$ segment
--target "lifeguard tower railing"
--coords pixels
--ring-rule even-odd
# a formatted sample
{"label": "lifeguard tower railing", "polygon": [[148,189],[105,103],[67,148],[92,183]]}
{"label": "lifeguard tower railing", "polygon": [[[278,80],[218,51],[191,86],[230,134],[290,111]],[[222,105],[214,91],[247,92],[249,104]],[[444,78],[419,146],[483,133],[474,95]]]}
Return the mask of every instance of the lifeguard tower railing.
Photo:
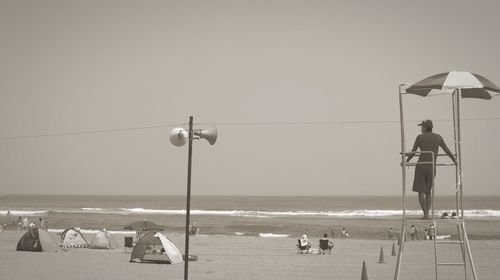
{"label": "lifeguard tower railing", "polygon": [[[435,196],[434,175],[432,181],[431,204],[431,217],[434,230],[431,234],[434,244],[435,279],[439,280],[439,267],[443,266],[462,267],[464,271],[464,279],[469,280],[468,266],[471,268],[473,279],[477,280],[477,277],[465,226],[463,203],[462,169],[461,146],[460,123],[460,103],[461,89],[456,89],[452,94],[453,120],[454,144],[455,155],[457,164],[437,163],[436,159],[447,154],[440,154],[434,155],[433,151],[423,151],[409,152],[406,150],[404,126],[405,122],[404,116],[403,95],[406,89],[410,85],[404,84],[400,84],[399,89],[400,122],[401,132],[401,159],[402,181],[402,223],[397,260],[394,277],[395,280],[399,280],[402,263],[406,234],[407,219],[405,202],[407,185],[407,167],[422,165],[432,165],[433,175],[437,166],[454,166],[456,183],[455,186],[455,208],[457,215],[457,219],[447,221],[456,223],[458,234],[458,240],[452,241],[443,241],[436,238],[438,230],[435,214]],[[439,262],[438,257],[439,245],[446,245],[448,244],[455,244],[460,246],[463,261],[458,263],[454,262]],[[432,158],[430,162],[426,161],[422,162],[406,162],[407,156],[425,154],[427,153],[431,154]]]}

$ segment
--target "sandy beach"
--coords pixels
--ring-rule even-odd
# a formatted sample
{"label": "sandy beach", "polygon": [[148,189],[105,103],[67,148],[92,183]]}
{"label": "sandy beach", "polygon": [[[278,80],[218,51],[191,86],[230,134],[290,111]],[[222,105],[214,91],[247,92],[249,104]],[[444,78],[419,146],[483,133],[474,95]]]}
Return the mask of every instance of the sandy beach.
{"label": "sandy beach", "polygon": [[[369,279],[393,279],[396,262],[396,257],[391,255],[392,244],[397,242],[390,240],[334,239],[335,247],[331,255],[305,255],[297,254],[295,238],[273,238],[209,235],[202,235],[191,238],[190,253],[199,256],[199,261],[189,263],[189,279],[304,279],[361,279],[362,264],[365,260]],[[123,247],[123,235],[119,234],[114,235],[120,247],[112,250],[80,249],[75,248],[60,250],[56,252],[16,252],[16,244],[24,231],[6,230],[0,233],[0,269],[3,279],[49,279],[54,280],[71,278],[75,280],[86,279],[183,279],[184,265],[150,264],[129,263],[130,253],[126,253]],[[406,242],[400,279],[434,279],[433,256],[433,243],[428,241]],[[500,240],[472,240],[471,247],[479,279],[493,280],[498,279],[497,270],[500,259]],[[455,279],[463,276],[462,269],[443,268],[443,279]],[[447,247],[439,252],[443,259],[451,260],[459,255],[459,251]],[[184,236],[180,234],[169,234],[169,238],[184,252]],[[383,246],[385,263],[378,263],[381,249]],[[310,237],[312,244],[317,248],[318,240],[314,237]],[[59,244],[60,237],[55,233],[50,233]],[[454,271],[461,271],[458,275],[449,272]]]}

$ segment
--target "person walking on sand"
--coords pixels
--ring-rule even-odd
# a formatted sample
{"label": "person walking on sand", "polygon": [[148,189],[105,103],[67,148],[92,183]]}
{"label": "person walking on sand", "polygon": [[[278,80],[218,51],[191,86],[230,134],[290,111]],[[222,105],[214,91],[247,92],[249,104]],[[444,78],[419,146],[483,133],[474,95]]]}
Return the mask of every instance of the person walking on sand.
{"label": "person walking on sand", "polygon": [[[419,154],[418,162],[429,162],[433,161],[436,162],[439,147],[441,147],[447,155],[451,158],[455,165],[457,164],[455,157],[446,145],[442,137],[438,134],[432,132],[433,128],[433,124],[431,120],[424,120],[417,126],[421,126],[421,134],[416,137],[413,147],[412,152],[416,152],[418,148],[421,151],[432,151],[434,154],[434,159],[432,159],[431,155],[426,153]],[[436,174],[436,169],[432,170],[432,165],[428,164],[417,164],[415,170],[412,190],[418,193],[418,200],[424,215],[423,214],[423,219],[428,219],[432,199],[431,192],[434,177],[431,175]],[[406,161],[409,162],[415,154],[410,152]]]}

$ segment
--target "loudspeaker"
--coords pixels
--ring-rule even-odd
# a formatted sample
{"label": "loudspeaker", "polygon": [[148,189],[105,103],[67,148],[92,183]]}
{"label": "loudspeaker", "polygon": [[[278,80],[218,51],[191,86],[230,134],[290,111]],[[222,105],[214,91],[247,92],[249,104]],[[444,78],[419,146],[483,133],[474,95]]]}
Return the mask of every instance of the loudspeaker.
{"label": "loudspeaker", "polygon": [[211,127],[213,128],[203,130],[195,131],[194,130],[194,134],[199,136],[201,138],[206,139],[209,143],[210,145],[214,145],[217,139],[217,131],[216,127]]}
{"label": "loudspeaker", "polygon": [[176,146],[180,146],[184,145],[189,137],[189,135],[188,131],[182,128],[175,128],[171,130],[169,134],[169,138],[171,143]]}

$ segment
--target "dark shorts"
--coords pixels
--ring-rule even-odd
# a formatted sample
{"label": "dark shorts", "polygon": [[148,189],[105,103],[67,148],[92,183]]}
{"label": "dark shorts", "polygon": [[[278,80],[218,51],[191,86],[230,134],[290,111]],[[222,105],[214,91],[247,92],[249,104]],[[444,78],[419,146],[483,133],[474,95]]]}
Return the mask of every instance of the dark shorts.
{"label": "dark shorts", "polygon": [[433,180],[432,179],[433,172],[432,171],[432,165],[425,164],[423,165],[417,165],[415,169],[415,173],[412,190],[415,192],[430,194],[431,192]]}

